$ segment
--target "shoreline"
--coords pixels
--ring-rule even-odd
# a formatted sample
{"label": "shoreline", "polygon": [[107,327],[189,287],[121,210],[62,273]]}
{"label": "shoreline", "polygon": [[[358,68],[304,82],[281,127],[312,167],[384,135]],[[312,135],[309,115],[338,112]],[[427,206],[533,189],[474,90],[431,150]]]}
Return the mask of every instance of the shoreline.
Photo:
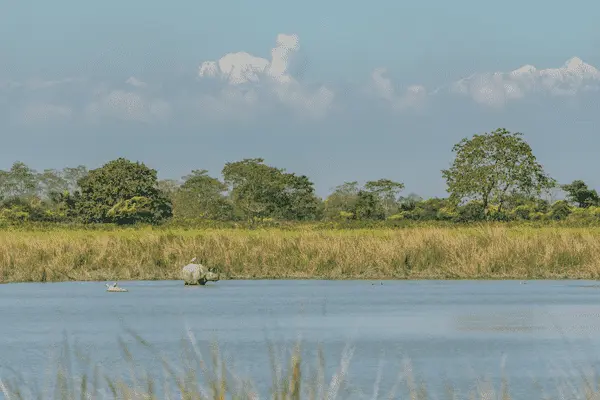
{"label": "shoreline", "polygon": [[[379,282],[383,283],[388,282],[465,282],[469,281],[474,282],[513,282],[526,284],[536,282],[550,282],[579,281],[600,282],[600,279],[577,277],[535,278],[503,277],[484,277],[472,278],[468,277],[452,279],[432,278],[423,277],[407,278],[356,278],[352,277],[344,278],[304,277],[255,277],[251,278],[237,277],[232,278],[222,279],[218,282],[210,282],[204,285],[208,287],[215,286],[219,286],[219,282],[236,281],[250,282],[257,281],[287,281],[291,282],[298,281],[350,282],[349,281],[371,283],[376,286]],[[101,284],[109,282],[181,282],[181,287],[188,287],[183,285],[183,279],[176,278],[170,279],[163,279],[141,278],[139,279],[118,279],[96,280],[57,280],[41,282],[42,281],[20,281],[0,282],[0,285],[23,284],[40,284],[65,283],[69,282],[74,283],[96,283]],[[193,285],[190,287],[204,287],[201,285]]]}

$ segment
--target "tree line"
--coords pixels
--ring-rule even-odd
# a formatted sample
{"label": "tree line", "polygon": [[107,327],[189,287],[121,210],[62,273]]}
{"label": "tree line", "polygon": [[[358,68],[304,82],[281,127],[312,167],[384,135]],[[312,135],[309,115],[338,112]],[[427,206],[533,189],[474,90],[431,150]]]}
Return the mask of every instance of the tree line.
{"label": "tree line", "polygon": [[[499,221],[580,218],[600,218],[600,200],[596,191],[580,180],[560,185],[545,172],[521,133],[500,128],[488,133],[478,134],[463,139],[452,148],[455,157],[449,168],[440,171],[447,184],[448,197],[424,199],[414,194],[403,196],[404,184],[384,178],[368,181],[361,185],[356,181],[344,182],[324,198],[317,197],[310,178],[266,164],[263,158],[251,158],[226,163],[221,172],[221,179],[209,175],[207,170],[194,170],[180,180],[158,180],[157,171],[141,163],[121,158],[111,161],[96,169],[89,170],[84,166],[38,172],[17,160],[8,171],[0,171],[0,223],[19,223],[27,221],[130,224],[141,223],[158,224],[171,220],[251,221],[277,220],[294,221],[345,220],[436,220],[462,222],[493,220]],[[550,201],[544,195],[555,189],[563,189],[567,200]]]}

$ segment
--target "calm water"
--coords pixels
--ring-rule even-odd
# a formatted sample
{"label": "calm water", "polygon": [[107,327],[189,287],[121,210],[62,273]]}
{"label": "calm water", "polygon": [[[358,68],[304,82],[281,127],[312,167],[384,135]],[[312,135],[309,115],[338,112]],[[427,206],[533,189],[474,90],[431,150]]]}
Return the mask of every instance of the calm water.
{"label": "calm water", "polygon": [[[17,369],[26,381],[43,383],[45,370],[53,365],[51,354],[59,349],[66,333],[110,374],[126,369],[117,340],[125,325],[131,327],[175,362],[179,360],[181,340],[190,327],[208,360],[210,344],[216,337],[225,356],[232,358],[234,371],[251,378],[261,387],[269,387],[271,376],[266,340],[273,340],[290,348],[300,335],[310,356],[319,344],[324,347],[329,375],[338,367],[344,346],[349,343],[355,347],[349,373],[353,383],[369,399],[383,359],[381,390],[382,398],[396,381],[404,357],[410,358],[415,372],[435,392],[446,378],[463,390],[470,388],[477,378],[491,377],[498,383],[504,356],[505,371],[515,398],[539,398],[539,390],[533,397],[534,379],[546,383],[573,373],[573,367],[595,366],[600,342],[600,286],[597,282],[575,281],[531,281],[524,285],[514,281],[487,282],[409,281],[375,283],[368,281],[224,281],[201,287],[185,287],[181,281],[161,282],[119,282],[129,293],[106,293],[103,282],[0,285],[0,372],[2,377],[13,377],[10,367]],[[157,376],[162,377],[153,355],[134,346],[135,359]],[[134,340],[123,335],[128,344]]]}

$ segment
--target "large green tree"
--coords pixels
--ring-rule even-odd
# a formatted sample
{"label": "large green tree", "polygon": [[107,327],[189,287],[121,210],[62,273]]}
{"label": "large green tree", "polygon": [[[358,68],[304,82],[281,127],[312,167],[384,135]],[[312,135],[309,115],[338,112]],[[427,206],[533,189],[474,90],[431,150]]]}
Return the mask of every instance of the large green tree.
{"label": "large green tree", "polygon": [[237,211],[244,217],[251,220],[258,218],[276,218],[306,220],[314,218],[318,211],[318,200],[314,194],[313,183],[305,176],[298,176],[265,164],[263,158],[251,158],[235,162],[226,163],[222,171],[224,181],[230,189],[230,197]]}
{"label": "large green tree", "polygon": [[529,145],[522,137],[522,133],[513,133],[501,128],[488,133],[476,134],[470,139],[464,138],[451,149],[456,153],[455,160],[449,169],[442,170],[442,175],[446,180],[451,200],[456,203],[466,200],[480,199],[487,215],[490,204],[497,204],[500,213],[508,195],[516,193],[531,195],[539,195],[542,190],[555,186],[555,181],[544,172],[542,165],[538,163]]}
{"label": "large green tree", "polygon": [[91,171],[78,181],[80,189],[75,196],[76,215],[84,222],[100,222],[133,223],[137,222],[154,223],[160,222],[172,215],[171,204],[164,194],[159,190],[156,170],[149,168],[143,163],[130,161],[124,158],[119,158],[105,164],[101,167]]}
{"label": "large green tree", "polygon": [[227,185],[215,178],[209,176],[207,170],[193,170],[191,174],[184,177],[184,183],[172,194],[173,204],[173,213],[176,218],[200,218],[216,220],[224,220],[229,219],[232,215],[232,207],[230,201],[226,198]]}
{"label": "large green tree", "polygon": [[280,215],[284,218],[290,220],[314,220],[320,218],[321,214],[321,199],[316,196],[313,182],[305,175],[297,175],[293,173],[286,173],[282,176],[284,196],[284,205]]}

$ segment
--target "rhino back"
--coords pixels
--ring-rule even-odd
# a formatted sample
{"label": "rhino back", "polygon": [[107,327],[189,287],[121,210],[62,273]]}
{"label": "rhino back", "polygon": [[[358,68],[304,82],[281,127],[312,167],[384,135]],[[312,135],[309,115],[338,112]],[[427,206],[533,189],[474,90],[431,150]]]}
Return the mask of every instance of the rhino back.
{"label": "rhino back", "polygon": [[182,272],[183,276],[186,281],[197,281],[206,274],[206,268],[199,264],[189,264],[183,267]]}

